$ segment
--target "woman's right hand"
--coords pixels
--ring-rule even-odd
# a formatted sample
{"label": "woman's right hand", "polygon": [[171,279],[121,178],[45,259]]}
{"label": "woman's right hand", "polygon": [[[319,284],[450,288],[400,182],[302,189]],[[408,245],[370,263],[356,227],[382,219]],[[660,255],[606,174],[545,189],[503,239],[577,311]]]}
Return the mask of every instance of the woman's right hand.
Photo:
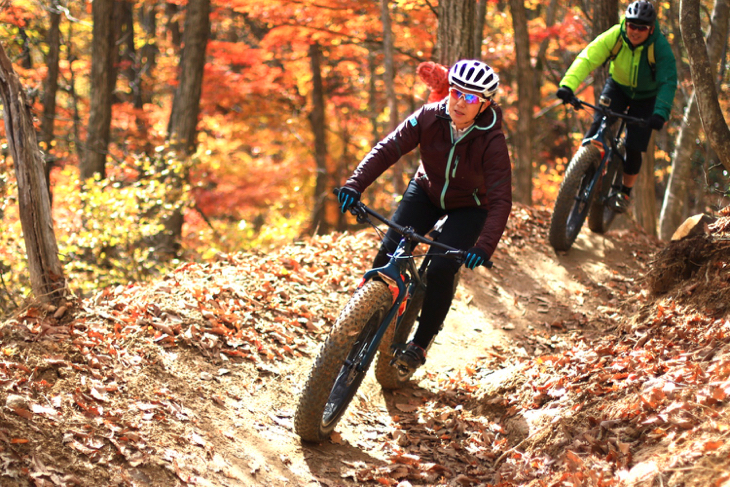
{"label": "woman's right hand", "polygon": [[353,205],[360,200],[360,196],[361,196],[359,192],[349,187],[344,186],[339,190],[338,197],[338,201],[340,205],[340,209],[343,214]]}

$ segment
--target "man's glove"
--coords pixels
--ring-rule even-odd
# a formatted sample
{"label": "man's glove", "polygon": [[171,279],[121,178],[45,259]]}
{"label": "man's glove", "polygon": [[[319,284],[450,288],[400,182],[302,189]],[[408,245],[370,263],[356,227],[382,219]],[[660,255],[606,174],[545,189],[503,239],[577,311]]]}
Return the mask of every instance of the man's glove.
{"label": "man's glove", "polygon": [[574,97],[574,95],[573,90],[565,86],[560,86],[556,94],[556,95],[559,99],[563,100],[564,103],[568,103],[571,102]]}
{"label": "man's glove", "polygon": [[472,269],[484,264],[488,261],[489,257],[485,251],[477,247],[473,247],[467,251],[467,252],[464,264],[467,268]]}
{"label": "man's glove", "polygon": [[659,115],[655,114],[651,115],[648,121],[650,127],[653,129],[658,131],[662,129],[665,123],[665,122],[664,118]]}
{"label": "man's glove", "polygon": [[361,196],[359,192],[351,188],[345,186],[340,189],[338,195],[338,201],[340,205],[340,209],[343,214],[354,204],[359,201]]}

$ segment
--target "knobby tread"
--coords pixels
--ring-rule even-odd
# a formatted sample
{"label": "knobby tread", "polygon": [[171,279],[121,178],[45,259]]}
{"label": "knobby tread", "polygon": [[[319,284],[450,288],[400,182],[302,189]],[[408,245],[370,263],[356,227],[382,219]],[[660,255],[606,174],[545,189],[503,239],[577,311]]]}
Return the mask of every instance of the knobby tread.
{"label": "knobby tread", "polygon": [[[294,422],[295,430],[302,440],[313,442],[321,442],[327,439],[341,417],[334,421],[325,428],[322,424],[325,407],[340,369],[362,330],[376,313],[380,313],[382,319],[392,304],[392,294],[385,283],[371,279],[355,292],[346,305],[322,346],[300,396]],[[362,373],[363,377],[367,370]]]}
{"label": "knobby tread", "polygon": [[576,202],[575,198],[579,190],[584,175],[592,176],[600,161],[600,151],[594,146],[589,144],[582,147],[576,152],[567,169],[559,190],[551,220],[549,232],[549,240],[552,247],[556,250],[567,250],[571,247],[580,231],[580,226],[568,236],[568,220]]}

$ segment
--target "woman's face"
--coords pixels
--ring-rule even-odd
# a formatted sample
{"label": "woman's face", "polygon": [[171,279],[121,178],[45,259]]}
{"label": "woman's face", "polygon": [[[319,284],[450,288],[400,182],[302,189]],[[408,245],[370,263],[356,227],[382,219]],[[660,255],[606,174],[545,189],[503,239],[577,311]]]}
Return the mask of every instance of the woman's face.
{"label": "woman's face", "polygon": [[[449,96],[448,107],[450,116],[457,129],[462,129],[468,127],[474,120],[478,114],[489,106],[491,102],[483,97],[480,93],[451,87]],[[476,96],[479,100],[475,103],[467,103],[466,98],[473,98],[470,96],[463,96],[468,95]]]}

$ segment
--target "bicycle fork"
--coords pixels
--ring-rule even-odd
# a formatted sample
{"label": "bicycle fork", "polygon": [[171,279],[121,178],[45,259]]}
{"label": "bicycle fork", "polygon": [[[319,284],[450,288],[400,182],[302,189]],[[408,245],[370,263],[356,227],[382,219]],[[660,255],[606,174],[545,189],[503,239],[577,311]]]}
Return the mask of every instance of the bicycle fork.
{"label": "bicycle fork", "polygon": [[406,291],[406,285],[396,260],[404,254],[403,241],[401,243],[388,264],[382,268],[372,269],[366,272],[360,285],[374,278],[380,279],[387,284],[394,296],[393,303],[386,314],[375,335],[358,359],[356,367],[357,372],[361,373],[372,360],[379,347],[381,341],[392,321],[397,315],[402,314],[401,304],[406,302],[408,294]]}

